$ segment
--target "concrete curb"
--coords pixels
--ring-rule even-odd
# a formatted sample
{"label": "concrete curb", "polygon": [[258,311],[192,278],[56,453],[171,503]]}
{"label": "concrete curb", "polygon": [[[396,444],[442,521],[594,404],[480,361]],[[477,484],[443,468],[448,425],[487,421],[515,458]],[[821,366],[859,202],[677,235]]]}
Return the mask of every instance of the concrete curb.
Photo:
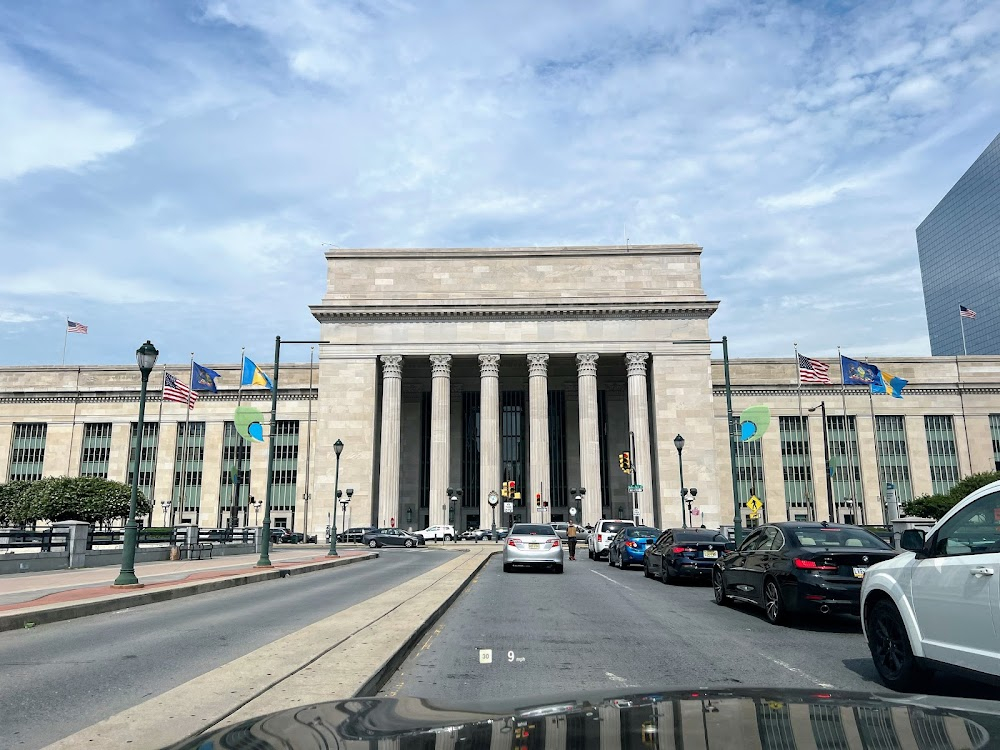
{"label": "concrete curb", "polygon": [[317,562],[291,568],[274,568],[253,573],[212,579],[190,584],[182,584],[123,595],[59,605],[40,606],[36,608],[0,614],[0,632],[57,622],[192,596],[297,574],[314,572],[378,558],[379,552],[367,552],[360,555]]}
{"label": "concrete curb", "polygon": [[375,696],[402,664],[424,636],[437,622],[456,600],[470,583],[495,554],[502,552],[502,547],[485,556],[480,564],[472,571],[455,591],[431,614],[416,629],[358,689],[352,697],[358,698]]}

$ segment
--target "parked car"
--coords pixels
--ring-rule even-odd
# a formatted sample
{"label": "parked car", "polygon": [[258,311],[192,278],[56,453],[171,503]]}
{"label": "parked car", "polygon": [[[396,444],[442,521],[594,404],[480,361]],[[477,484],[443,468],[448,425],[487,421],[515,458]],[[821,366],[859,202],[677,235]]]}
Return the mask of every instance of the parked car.
{"label": "parked car", "polygon": [[377,529],[373,526],[364,526],[362,527],[352,527],[347,529],[346,531],[338,532],[337,541],[342,543],[361,542],[363,535],[369,532]]}
{"label": "parked car", "polygon": [[454,527],[450,525],[436,525],[414,532],[423,537],[427,542],[436,539],[442,539],[445,541],[451,541],[457,537]]}
{"label": "parked car", "polygon": [[421,536],[395,528],[380,528],[369,531],[362,536],[361,542],[371,548],[377,548],[385,546],[398,546],[411,548],[426,544]]}
{"label": "parked car", "polygon": [[512,572],[514,566],[543,566],[551,568],[557,573],[562,573],[564,564],[563,553],[564,546],[550,524],[515,523],[512,527],[504,545],[503,560],[503,572]]}
{"label": "parked car", "polygon": [[899,543],[905,551],[892,559],[869,568],[861,589],[862,625],[875,666],[883,683],[896,690],[909,690],[932,669],[957,672],[988,680],[1000,677],[1000,644],[996,629],[1000,624],[1000,482],[994,482],[968,495],[943,516],[927,533],[918,529],[903,530]]}
{"label": "parked car", "polygon": [[796,613],[805,612],[860,614],[861,584],[869,566],[892,558],[897,553],[893,548],[863,528],[845,524],[824,523],[785,522],[766,525],[755,530],[734,550],[728,552],[714,564],[712,579],[716,604],[724,605],[734,598],[764,607],[766,619],[773,624],[780,624]]}
{"label": "parked car", "polygon": [[[560,538],[565,540],[569,537],[567,532],[569,524],[568,522],[553,522],[552,525]],[[583,526],[577,525],[577,532],[576,537],[579,544],[586,544],[589,537],[589,531]]]}
{"label": "parked car", "polygon": [[683,578],[691,578],[710,582],[714,565],[732,545],[718,530],[702,529],[671,528],[663,531],[653,544],[646,547],[643,563],[644,573],[647,578],[657,578],[666,583],[674,583]]}
{"label": "parked car", "polygon": [[505,527],[499,527],[496,532],[496,538],[499,542],[503,540],[509,535],[509,529]]}
{"label": "parked car", "polygon": [[307,536],[300,532],[288,532],[282,540],[283,542],[292,543],[309,543],[314,544],[318,543],[316,534]]}
{"label": "parked car", "polygon": [[602,519],[597,522],[588,538],[588,554],[591,560],[601,559],[606,553],[614,536],[624,527],[629,526],[633,527],[637,525],[632,520],[612,520]]}
{"label": "parked car", "polygon": [[613,566],[617,565],[623,570],[627,569],[632,564],[642,564],[647,545],[656,541],[660,534],[660,530],[652,527],[642,526],[623,527],[614,537],[608,551],[609,565]]}
{"label": "parked car", "polygon": [[271,539],[272,543],[293,543],[291,544],[299,543],[300,539],[296,538],[302,535],[293,535],[288,528],[281,527],[275,527],[270,530]]}
{"label": "parked car", "polygon": [[471,529],[461,534],[460,539],[471,541],[480,541],[492,539],[490,529],[481,529]]}

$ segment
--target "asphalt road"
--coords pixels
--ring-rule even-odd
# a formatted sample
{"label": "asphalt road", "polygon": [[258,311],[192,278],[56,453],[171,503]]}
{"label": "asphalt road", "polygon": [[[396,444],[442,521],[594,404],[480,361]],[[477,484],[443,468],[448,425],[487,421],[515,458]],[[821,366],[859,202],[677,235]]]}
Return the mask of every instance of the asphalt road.
{"label": "asphalt road", "polygon": [[297,630],[428,571],[455,555],[443,550],[382,550],[378,560],[253,584],[127,610],[42,626],[36,629],[0,633],[0,748],[39,748],[163,692]]}
{"label": "asphalt road", "polygon": [[[719,687],[770,687],[891,692],[879,683],[857,617],[807,619],[789,627],[770,626],[760,610],[748,605],[717,606],[709,585],[668,585],[644,577],[640,568],[624,571],[587,559],[585,551],[559,575],[543,572],[503,573],[499,558],[494,556],[379,694],[421,697],[455,705],[515,700],[529,706],[533,698],[550,699],[583,692],[630,693],[635,688],[656,690]],[[930,689],[937,694],[1000,700],[1000,689],[940,675]],[[492,664],[479,663],[482,648],[492,649]]]}

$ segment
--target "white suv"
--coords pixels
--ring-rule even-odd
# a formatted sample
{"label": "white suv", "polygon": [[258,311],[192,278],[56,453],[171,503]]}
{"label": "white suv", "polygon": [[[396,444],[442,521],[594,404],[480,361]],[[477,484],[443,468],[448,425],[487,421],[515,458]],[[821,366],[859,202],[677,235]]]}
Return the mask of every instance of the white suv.
{"label": "white suv", "polygon": [[870,566],[864,578],[861,595],[862,623],[876,669],[884,683],[893,689],[910,690],[917,678],[936,668],[955,670],[980,678],[1000,677],[1000,537],[1000,482],[994,482],[970,494],[953,508],[927,533],[914,529],[903,531],[900,543],[906,551],[892,559]]}
{"label": "white suv", "polygon": [[609,520],[603,519],[598,521],[589,535],[588,544],[588,552],[590,559],[597,560],[607,553],[610,543],[619,530],[626,526],[631,527],[637,526],[632,520]]}
{"label": "white suv", "polygon": [[435,539],[442,539],[445,541],[451,541],[456,538],[456,533],[454,527],[450,525],[436,525],[412,533],[423,537],[425,541],[431,541]]}

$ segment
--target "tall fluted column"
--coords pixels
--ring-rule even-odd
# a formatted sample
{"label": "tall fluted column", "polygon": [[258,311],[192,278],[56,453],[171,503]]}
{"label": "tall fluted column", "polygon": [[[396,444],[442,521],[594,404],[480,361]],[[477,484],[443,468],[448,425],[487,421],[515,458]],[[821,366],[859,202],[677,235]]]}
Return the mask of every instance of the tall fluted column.
{"label": "tall fluted column", "polygon": [[[480,528],[488,528],[495,514],[488,503],[489,490],[495,490],[499,495],[501,486],[499,400],[499,367],[500,355],[494,354],[479,355],[481,381],[480,392],[480,495],[479,501],[480,513]],[[497,525],[501,527],[502,505],[498,505],[496,515]]]}
{"label": "tall fluted column", "polygon": [[399,503],[400,475],[401,388],[402,355],[386,355],[381,357],[383,380],[381,414],[381,441],[379,472],[379,503],[380,511],[378,515],[379,519],[395,518],[400,526],[401,507]]}
{"label": "tall fluted column", "polygon": [[643,352],[626,354],[629,427],[634,439],[634,447],[630,447],[632,462],[635,468],[635,482],[643,486],[643,491],[638,494],[640,514],[643,523],[653,525],[655,521],[653,507],[653,490],[647,385],[647,362],[650,354]]}
{"label": "tall fluted column", "polygon": [[[549,445],[548,406],[547,369],[548,354],[528,354],[530,435],[529,453],[530,469],[530,484],[527,495],[529,506],[534,509],[534,497],[536,493],[541,493],[543,501],[549,501],[549,512],[552,505],[551,499]],[[550,513],[535,511],[537,521],[551,521]]]}
{"label": "tall fluted column", "polygon": [[583,523],[594,523],[601,518],[602,499],[600,469],[600,445],[598,427],[597,382],[597,369],[598,353],[582,353],[576,355],[578,374],[580,467],[580,483],[586,490],[583,503]]}
{"label": "tall fluted column", "polygon": [[448,524],[448,506],[447,489],[449,484],[450,434],[450,383],[451,355],[431,355],[432,373],[430,470],[429,507],[431,525]]}

